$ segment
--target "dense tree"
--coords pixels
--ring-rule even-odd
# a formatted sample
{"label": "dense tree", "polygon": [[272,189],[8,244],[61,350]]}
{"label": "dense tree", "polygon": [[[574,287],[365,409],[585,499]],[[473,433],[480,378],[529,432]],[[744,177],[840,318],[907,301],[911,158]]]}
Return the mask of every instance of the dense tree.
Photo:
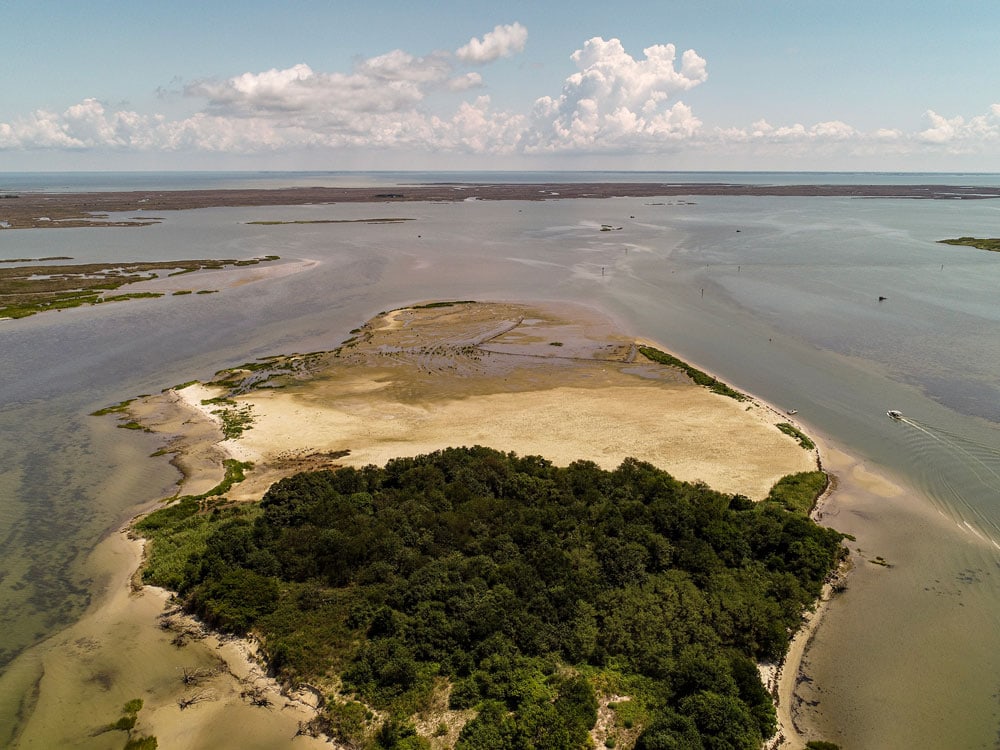
{"label": "dense tree", "polygon": [[[597,718],[594,684],[602,671],[642,705],[648,718],[636,748],[755,748],[774,728],[774,710],[753,662],[779,656],[841,553],[841,536],[777,502],[759,504],[676,480],[647,463],[629,460],[610,473],[585,460],[560,469],[541,457],[523,457],[474,446],[392,461],[386,466],[299,474],[276,483],[254,509],[165,509],[143,523],[154,539],[151,567],[180,589],[188,606],[222,629],[260,634],[274,670],[290,680],[341,674],[345,687],[369,705],[403,718],[426,706],[437,680],[452,681],[451,706],[479,709],[460,735],[458,748],[581,748]],[[386,748],[421,747],[423,742],[404,719],[394,718],[367,740]],[[331,707],[330,724],[357,735],[357,716]],[[156,567],[159,543],[174,562]]]}

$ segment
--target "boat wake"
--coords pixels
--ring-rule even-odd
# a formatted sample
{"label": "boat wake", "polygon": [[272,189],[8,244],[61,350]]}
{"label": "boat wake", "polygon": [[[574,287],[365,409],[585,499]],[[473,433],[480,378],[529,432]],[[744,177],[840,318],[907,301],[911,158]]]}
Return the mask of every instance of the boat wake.
{"label": "boat wake", "polygon": [[[951,455],[955,464],[966,468],[979,484],[988,488],[1000,497],[1000,447],[971,439],[967,437],[904,415],[897,411],[891,411],[886,414],[896,421],[914,429],[934,442],[935,449]],[[959,512],[958,522],[960,527],[991,543],[995,548],[1000,549],[1000,524],[965,499],[965,493],[942,473],[937,476],[935,484],[946,492],[950,506]]]}

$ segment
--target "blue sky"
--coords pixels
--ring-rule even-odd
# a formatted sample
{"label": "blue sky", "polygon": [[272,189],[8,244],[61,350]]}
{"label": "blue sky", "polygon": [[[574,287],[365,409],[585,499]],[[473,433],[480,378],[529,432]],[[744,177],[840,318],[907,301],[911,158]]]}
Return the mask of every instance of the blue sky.
{"label": "blue sky", "polygon": [[994,0],[944,3],[884,1],[705,0],[638,2],[509,2],[500,3],[301,0],[232,3],[0,0],[4,44],[0,60],[0,171],[98,169],[589,169],[1000,171],[1000,4]]}

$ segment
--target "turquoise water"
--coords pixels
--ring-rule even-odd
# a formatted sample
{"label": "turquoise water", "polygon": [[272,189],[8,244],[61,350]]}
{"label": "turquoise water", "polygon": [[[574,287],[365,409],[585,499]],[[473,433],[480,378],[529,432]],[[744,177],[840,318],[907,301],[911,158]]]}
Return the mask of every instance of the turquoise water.
{"label": "turquoise water", "polygon": [[[996,236],[1000,203],[701,196],[692,202],[652,199],[393,205],[393,214],[415,219],[405,224],[249,226],[244,222],[261,219],[366,218],[378,207],[355,205],[202,210],[167,214],[164,224],[141,229],[0,231],[0,259],[66,254],[79,261],[280,255],[284,262],[305,258],[320,262],[313,270],[223,290],[220,294],[140,301],[0,322],[0,626],[5,634],[0,659],[7,661],[79,616],[94,590],[86,553],[139,507],[168,492],[176,476],[164,461],[145,458],[157,447],[133,432],[115,429],[87,412],[132,395],[156,391],[266,354],[334,347],[360,322],[385,309],[435,298],[562,299],[590,303],[618,319],[627,331],[662,342],[681,356],[784,408],[796,408],[803,423],[916,491],[915,501],[853,508],[831,524],[858,536],[858,545],[897,563],[893,570],[865,572],[832,610],[809,662],[816,683],[828,686],[817,721],[847,747],[928,747],[994,747],[998,725],[996,694],[1000,660],[1000,254],[942,245],[935,240],[960,235]],[[192,187],[199,179],[258,180],[256,176],[133,175],[116,183],[123,187],[148,180]],[[0,695],[0,730],[12,724],[25,695]],[[64,177],[38,183],[48,190],[96,177]],[[885,418],[888,407],[905,412],[905,424]],[[453,176],[436,174],[420,181],[446,181]],[[293,173],[263,180],[303,179]],[[601,223],[623,228],[600,233]]]}

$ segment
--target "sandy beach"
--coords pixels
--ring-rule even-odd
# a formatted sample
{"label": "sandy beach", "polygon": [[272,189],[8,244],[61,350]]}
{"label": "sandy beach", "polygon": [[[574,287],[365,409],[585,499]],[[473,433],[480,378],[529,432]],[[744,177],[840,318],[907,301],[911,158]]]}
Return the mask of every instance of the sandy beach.
{"label": "sandy beach", "polygon": [[[121,716],[123,704],[138,697],[144,702],[131,736],[156,736],[160,748],[205,748],[230,746],[235,727],[242,748],[320,748],[330,744],[308,736],[295,736],[300,724],[311,719],[310,695],[285,695],[265,674],[266,670],[257,660],[251,643],[237,639],[222,639],[202,629],[191,619],[179,614],[167,591],[151,587],[134,587],[133,574],[141,562],[142,542],[129,537],[125,529],[110,535],[95,550],[91,559],[104,576],[100,594],[82,619],[53,638],[41,654],[41,677],[32,693],[39,699],[14,746],[21,748],[75,747],[98,750],[125,745],[125,732],[104,730]],[[79,715],[80,696],[85,696],[86,716]],[[36,665],[20,663],[26,672]]]}

